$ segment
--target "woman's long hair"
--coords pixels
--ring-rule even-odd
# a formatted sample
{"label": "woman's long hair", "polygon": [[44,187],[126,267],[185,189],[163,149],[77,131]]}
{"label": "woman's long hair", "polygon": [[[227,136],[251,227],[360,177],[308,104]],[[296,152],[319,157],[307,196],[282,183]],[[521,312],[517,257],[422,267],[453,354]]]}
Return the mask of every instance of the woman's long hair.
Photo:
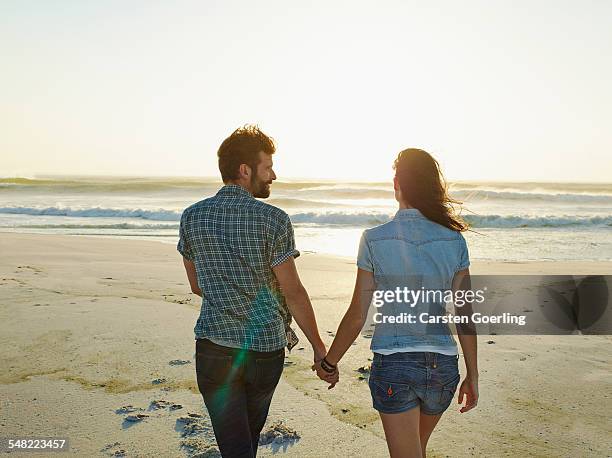
{"label": "woman's long hair", "polygon": [[469,227],[456,212],[454,205],[461,205],[461,202],[451,198],[448,194],[447,185],[438,163],[430,154],[423,150],[410,148],[402,151],[398,154],[393,166],[395,170],[404,203],[419,210],[428,219],[455,231],[466,231]]}

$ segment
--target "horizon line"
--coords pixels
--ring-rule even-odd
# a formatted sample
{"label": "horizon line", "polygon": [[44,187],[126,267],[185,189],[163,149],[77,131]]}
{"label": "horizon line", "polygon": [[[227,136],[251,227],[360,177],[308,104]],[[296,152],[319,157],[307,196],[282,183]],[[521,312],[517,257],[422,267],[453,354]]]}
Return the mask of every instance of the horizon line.
{"label": "horizon line", "polygon": [[[61,178],[68,179],[106,178],[143,179],[173,179],[204,180],[208,182],[223,182],[219,176],[203,175],[149,175],[115,174],[111,175],[107,174],[29,174],[26,176],[0,176],[0,180],[8,180],[21,179],[28,180],[55,179]],[[497,180],[493,179],[458,179],[446,178],[447,183],[469,183],[473,182],[485,184],[486,183],[505,183],[510,184],[514,183],[529,184],[587,184],[612,185],[612,181],[587,181],[575,180],[569,181],[533,179],[519,180],[501,179]],[[310,177],[287,176],[282,178],[277,178],[276,182],[280,183],[289,182],[327,182],[350,183],[387,183],[392,181],[391,176],[387,179],[351,179],[338,177],[334,178]]]}

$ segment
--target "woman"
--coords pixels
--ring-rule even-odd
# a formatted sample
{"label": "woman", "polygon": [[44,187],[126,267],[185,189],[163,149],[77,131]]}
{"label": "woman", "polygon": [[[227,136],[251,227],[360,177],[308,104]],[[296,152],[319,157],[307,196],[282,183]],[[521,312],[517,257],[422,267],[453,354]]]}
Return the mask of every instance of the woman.
{"label": "woman", "polygon": [[[451,402],[459,381],[457,345],[447,324],[431,322],[420,317],[445,316],[445,305],[440,293],[469,289],[469,260],[466,242],[461,232],[467,230],[467,225],[454,214],[452,204],[456,202],[447,195],[445,183],[437,161],[424,150],[407,149],[399,153],[395,163],[394,191],[400,209],[390,222],[365,231],[361,239],[357,263],[358,271],[352,300],[326,357],[314,366],[319,376],[334,385],[338,379],[337,364],[363,328],[372,302],[374,330],[371,345],[374,354],[369,382],[374,408],[379,411],[391,457],[425,457],[427,442],[435,426]],[[478,397],[478,380],[476,336],[472,325],[457,325],[458,336],[462,347],[467,373],[459,389],[458,403],[466,402],[459,412],[467,412],[476,406]],[[455,308],[456,313],[471,315],[470,304]],[[404,323],[396,318],[411,314],[416,323]],[[410,291],[423,295],[418,300]],[[439,293],[425,296],[426,290]]]}

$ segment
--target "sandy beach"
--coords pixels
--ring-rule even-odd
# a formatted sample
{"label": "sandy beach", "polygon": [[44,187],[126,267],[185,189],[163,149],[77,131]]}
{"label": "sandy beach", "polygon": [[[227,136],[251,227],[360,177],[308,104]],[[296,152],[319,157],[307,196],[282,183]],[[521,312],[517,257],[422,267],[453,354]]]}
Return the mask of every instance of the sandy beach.
{"label": "sandy beach", "polygon": [[[112,238],[4,233],[0,235],[0,338],[2,369],[0,377],[0,424],[3,436],[68,437],[72,454],[79,456],[215,456],[214,437],[195,379],[193,327],[199,311],[199,297],[190,294],[180,256],[173,245],[156,242]],[[495,456],[610,456],[612,393],[612,336],[502,336],[479,337],[480,397],[478,409],[461,415],[456,399],[441,421],[428,445],[430,457]],[[286,359],[286,369],[272,404],[268,425],[283,422],[276,430],[287,432],[269,445],[260,447],[260,456],[388,456],[381,423],[372,407],[366,376],[357,369],[368,365],[370,340],[360,337],[341,363],[341,382],[331,391],[310,372],[311,350],[302,334],[300,343]],[[304,252],[296,262],[316,312],[322,337],[329,344],[351,297],[356,267],[352,259]],[[475,261],[471,268],[472,273],[522,274],[612,274],[612,262],[530,262],[496,263]],[[300,439],[291,439],[294,430]]]}

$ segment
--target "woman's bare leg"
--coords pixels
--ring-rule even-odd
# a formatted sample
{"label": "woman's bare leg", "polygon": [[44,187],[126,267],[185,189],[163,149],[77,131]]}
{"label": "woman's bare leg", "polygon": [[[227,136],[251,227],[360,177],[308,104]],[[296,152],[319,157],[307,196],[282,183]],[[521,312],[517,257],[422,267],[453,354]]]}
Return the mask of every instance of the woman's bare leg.
{"label": "woman's bare leg", "polygon": [[380,413],[384,429],[389,452],[391,458],[421,458],[422,454],[419,432],[420,410],[419,405],[405,412],[393,414],[388,414]]}
{"label": "woman's bare leg", "polygon": [[421,413],[419,421],[419,430],[420,442],[422,450],[422,458],[426,458],[426,449],[429,438],[435,427],[438,422],[442,416],[442,414],[436,415],[427,415]]}

